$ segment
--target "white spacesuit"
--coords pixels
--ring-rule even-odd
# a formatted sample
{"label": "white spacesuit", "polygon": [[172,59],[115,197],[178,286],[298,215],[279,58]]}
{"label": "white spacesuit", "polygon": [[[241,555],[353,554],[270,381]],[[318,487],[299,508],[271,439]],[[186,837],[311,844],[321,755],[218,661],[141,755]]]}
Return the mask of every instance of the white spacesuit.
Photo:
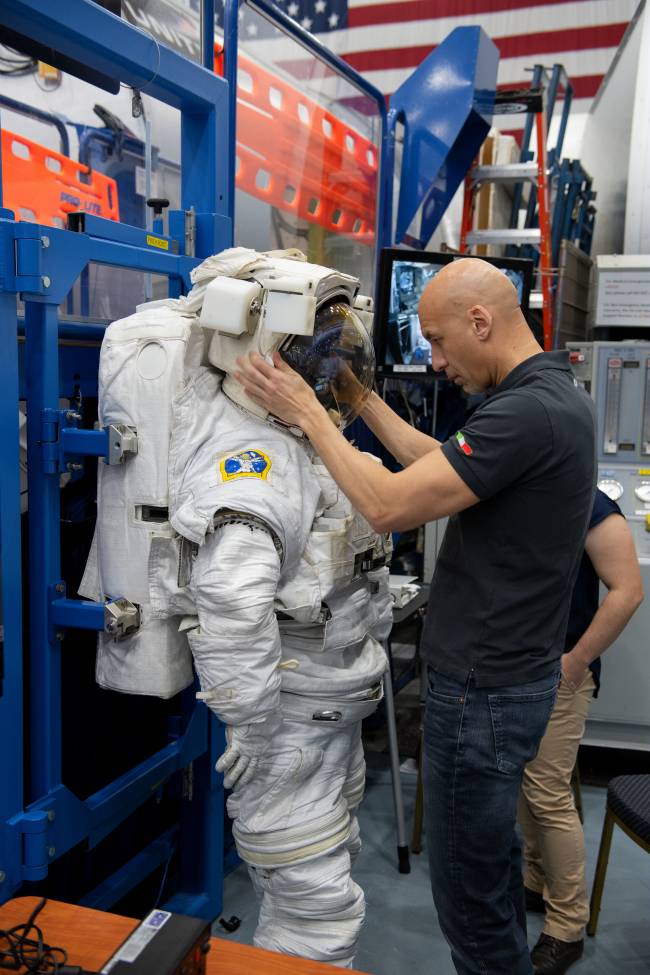
{"label": "white spacesuit", "polygon": [[227,803],[239,854],[247,864],[261,903],[256,945],[350,967],[364,916],[364,894],[351,878],[351,859],[360,847],[355,811],[363,795],[365,771],[360,721],[378,707],[386,661],[382,644],[392,623],[388,583],[389,536],[378,536],[351,506],[302,435],[264,414],[232,377],[236,357],[253,348],[266,355],[275,349],[310,382],[335,421],[342,425],[365,402],[373,372],[372,348],[366,329],[370,302],[357,298],[357,280],[304,262],[302,255],[261,255],[238,248],[209,259],[195,271],[195,287],[188,298],[149,304],[107,330],[100,366],[100,421],[137,429],[138,453],[123,465],[102,465],[99,478],[97,531],[81,593],[92,598],[125,597],[140,606],[140,629],[122,640],[100,634],[96,678],[102,685],[127,692],[170,696],[192,682],[192,658],[202,687],[198,695],[227,726],[227,748],[217,764],[232,792]]}

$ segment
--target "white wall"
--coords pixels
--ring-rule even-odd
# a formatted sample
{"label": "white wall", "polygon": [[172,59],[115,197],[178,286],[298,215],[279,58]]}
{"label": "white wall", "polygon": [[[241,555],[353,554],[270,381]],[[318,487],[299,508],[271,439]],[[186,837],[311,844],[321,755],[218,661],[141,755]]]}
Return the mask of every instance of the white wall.
{"label": "white wall", "polygon": [[625,224],[624,247],[626,254],[650,254],[650,11],[647,6],[636,31],[640,36],[640,47],[632,123],[631,140],[632,149],[629,161]]}
{"label": "white wall", "polygon": [[596,206],[597,210],[592,255],[624,252],[626,202],[634,104],[641,39],[641,27],[645,16],[637,14],[628,29],[610,69],[594,101],[585,126],[579,158],[594,181],[594,188],[597,193]]}

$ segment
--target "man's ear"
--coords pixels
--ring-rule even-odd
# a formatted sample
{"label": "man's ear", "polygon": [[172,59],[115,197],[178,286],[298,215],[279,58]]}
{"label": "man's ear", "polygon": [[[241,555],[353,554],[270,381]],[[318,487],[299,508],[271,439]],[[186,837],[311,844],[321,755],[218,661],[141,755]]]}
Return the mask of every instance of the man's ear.
{"label": "man's ear", "polygon": [[468,312],[470,319],[472,328],[477,337],[481,341],[485,341],[490,335],[493,321],[492,314],[483,306],[477,304],[471,307]]}

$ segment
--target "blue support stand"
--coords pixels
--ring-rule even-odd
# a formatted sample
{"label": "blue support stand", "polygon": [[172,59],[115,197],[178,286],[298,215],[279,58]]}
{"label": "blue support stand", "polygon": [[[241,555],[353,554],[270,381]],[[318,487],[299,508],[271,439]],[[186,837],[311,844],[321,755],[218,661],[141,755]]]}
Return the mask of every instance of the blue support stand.
{"label": "blue support stand", "polygon": [[[226,162],[234,153],[233,133],[229,126],[227,83],[87,0],[72,0],[63,7],[41,0],[0,0],[0,18],[7,27],[180,109],[181,115],[182,210],[171,222],[178,232],[151,245],[144,230],[78,214],[75,231],[15,222],[10,211],[0,210],[0,322],[4,352],[0,362],[0,430],[3,453],[0,475],[1,582],[4,634],[4,671],[0,701],[0,737],[3,743],[3,788],[0,794],[0,901],[14,894],[24,881],[44,880],[52,862],[81,842],[91,850],[153,795],[178,783],[182,798],[179,821],[86,895],[85,902],[106,909],[175,853],[181,880],[171,898],[175,909],[210,919],[220,913],[223,860],[223,789],[213,765],[222,748],[223,731],[204,706],[196,707],[192,692],[182,695],[180,714],[164,748],[86,799],[77,798],[63,783],[61,664],[69,631],[104,629],[104,605],[67,598],[61,576],[60,527],[60,474],[86,455],[108,459],[111,446],[107,432],[79,429],[75,411],[60,411],[61,383],[58,307],[91,262],[168,276],[172,295],[188,291],[191,270],[201,259],[232,244],[231,192]],[[23,746],[20,537],[18,425],[19,377],[17,295],[25,301],[24,395],[27,401],[29,505],[29,755]],[[183,212],[193,207],[196,215],[196,255],[184,256]],[[80,337],[84,329],[68,324],[72,337]]]}

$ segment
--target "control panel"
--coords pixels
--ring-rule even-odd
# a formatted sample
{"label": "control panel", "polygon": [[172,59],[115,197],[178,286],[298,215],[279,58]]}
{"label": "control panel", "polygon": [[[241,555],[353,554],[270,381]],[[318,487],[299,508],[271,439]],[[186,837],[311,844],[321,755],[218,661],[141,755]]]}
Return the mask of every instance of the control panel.
{"label": "control panel", "polygon": [[595,401],[597,416],[597,455],[599,463],[634,464],[650,468],[650,342],[626,341],[616,342],[572,343],[568,345],[570,360],[576,377],[585,387]]}
{"label": "control panel", "polygon": [[[619,505],[631,530],[636,548],[646,599],[604,657],[602,683],[598,698],[591,703],[585,740],[592,744],[612,745],[650,749],[650,656],[647,652],[647,637],[650,625],[650,341],[601,342],[568,345],[571,364],[576,378],[592,396],[596,407],[597,429],[598,487]],[[607,591],[601,585],[601,600]]]}
{"label": "control panel", "polygon": [[618,504],[626,518],[633,535],[639,559],[647,559],[650,563],[650,464],[646,469],[635,465],[623,465],[609,466],[599,463],[598,472],[598,486],[604,493]]}

